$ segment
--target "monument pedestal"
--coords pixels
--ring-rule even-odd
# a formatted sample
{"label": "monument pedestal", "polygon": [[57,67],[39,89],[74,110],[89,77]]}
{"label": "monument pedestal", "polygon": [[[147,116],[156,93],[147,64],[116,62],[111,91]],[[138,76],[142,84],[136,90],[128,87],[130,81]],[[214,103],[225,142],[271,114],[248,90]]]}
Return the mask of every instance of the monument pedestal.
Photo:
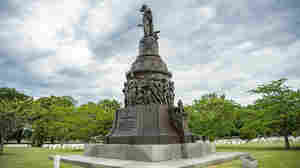
{"label": "monument pedestal", "polygon": [[155,162],[171,160],[177,159],[188,158],[200,158],[204,156],[212,154],[216,152],[215,144],[211,143],[186,143],[184,144],[153,144],[141,145],[119,144],[90,144],[86,145],[84,155],[85,156],[101,158],[119,159],[124,160],[130,160],[150,162]]}
{"label": "monument pedestal", "polygon": [[[170,124],[170,118],[168,110],[170,109],[170,105],[158,104],[150,104],[148,105],[137,105],[119,109],[115,114],[115,118],[113,122],[113,127],[109,135],[106,137],[105,142],[107,144],[133,144],[137,145],[146,144],[179,144],[181,139],[175,128]],[[190,132],[184,132],[184,142],[188,143],[195,142],[195,138]]]}
{"label": "monument pedestal", "polygon": [[[220,164],[226,162],[242,158],[249,156],[249,153],[235,152],[218,152],[198,158],[178,159],[165,161],[155,162],[149,162],[130,160],[111,159],[103,158],[99,158],[84,156],[76,155],[64,156],[60,156],[60,161],[74,165],[77,165],[81,167],[90,168],[185,168],[206,167],[212,165]],[[54,156],[50,156],[49,159],[54,159]],[[250,168],[258,168],[257,164],[256,166]],[[59,168],[58,166],[54,168]]]}

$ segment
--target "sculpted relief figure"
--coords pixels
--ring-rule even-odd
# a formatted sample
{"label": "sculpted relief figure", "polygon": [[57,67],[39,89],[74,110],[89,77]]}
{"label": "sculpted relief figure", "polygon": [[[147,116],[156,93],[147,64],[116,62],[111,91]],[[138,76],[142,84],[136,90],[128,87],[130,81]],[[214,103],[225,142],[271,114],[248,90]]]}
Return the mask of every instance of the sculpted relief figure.
{"label": "sculpted relief figure", "polygon": [[144,95],[143,90],[139,84],[137,87],[137,88],[136,92],[137,90],[136,97],[136,104],[144,104]]}
{"label": "sculpted relief figure", "polygon": [[155,84],[154,80],[151,84],[150,88],[151,88],[152,93],[153,97],[155,97],[154,101],[155,100],[154,102],[160,104],[161,104],[161,102],[158,91],[155,85]]}
{"label": "sculpted relief figure", "polygon": [[164,104],[163,93],[163,89],[162,85],[160,81],[156,81],[155,84],[155,86],[157,90],[157,97],[158,95],[160,102],[159,100],[160,104]]}
{"label": "sculpted relief figure", "polygon": [[145,100],[145,104],[152,104],[153,102],[152,96],[151,95],[151,91],[150,90],[146,90]]}
{"label": "sculpted relief figure", "polygon": [[184,113],[183,103],[181,99],[180,98],[177,104],[178,108],[178,112],[180,115]]}
{"label": "sculpted relief figure", "polygon": [[175,90],[174,87],[174,82],[172,81],[170,81],[170,88],[169,86],[170,90],[170,93],[169,91],[170,95],[170,104],[173,105],[174,103],[175,94],[174,91]]}
{"label": "sculpted relief figure", "polygon": [[164,104],[173,105],[174,101],[174,84],[172,81],[160,80],[135,79],[131,79],[124,83],[123,93],[125,97],[125,108],[129,105],[146,104]]}
{"label": "sculpted relief figure", "polygon": [[124,94],[125,99],[124,104],[125,102],[125,107],[129,106],[128,105],[128,86],[126,81],[124,84],[124,89],[122,91]]}
{"label": "sculpted relief figure", "polygon": [[136,95],[136,88],[134,87],[130,89],[129,93],[128,97],[129,95],[129,105],[133,105],[137,102],[135,101]]}
{"label": "sculpted relief figure", "polygon": [[168,81],[165,85],[165,86],[164,90],[167,103],[167,104],[171,104],[171,100],[170,89],[169,90],[170,86]]}

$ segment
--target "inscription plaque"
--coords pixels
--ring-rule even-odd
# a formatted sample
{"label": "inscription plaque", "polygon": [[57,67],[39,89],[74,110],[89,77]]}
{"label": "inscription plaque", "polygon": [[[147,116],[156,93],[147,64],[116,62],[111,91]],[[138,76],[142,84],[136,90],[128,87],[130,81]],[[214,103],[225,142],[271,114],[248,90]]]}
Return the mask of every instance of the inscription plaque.
{"label": "inscription plaque", "polygon": [[136,126],[137,120],[136,115],[136,111],[132,110],[129,110],[129,108],[125,108],[125,109],[120,110],[119,115],[119,128],[121,135],[135,135],[137,131],[137,124]]}

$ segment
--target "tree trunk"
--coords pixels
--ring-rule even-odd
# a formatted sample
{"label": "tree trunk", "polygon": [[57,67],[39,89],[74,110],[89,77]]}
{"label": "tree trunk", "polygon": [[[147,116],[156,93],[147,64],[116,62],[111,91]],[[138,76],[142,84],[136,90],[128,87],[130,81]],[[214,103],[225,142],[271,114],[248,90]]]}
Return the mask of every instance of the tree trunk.
{"label": "tree trunk", "polygon": [[0,156],[3,152],[4,141],[0,130]]}
{"label": "tree trunk", "polygon": [[23,139],[19,139],[18,137],[17,142],[19,144],[20,144],[22,140]]}
{"label": "tree trunk", "polygon": [[290,143],[289,145],[288,135],[286,135],[284,136],[285,144],[285,149],[290,149]]}
{"label": "tree trunk", "polygon": [[16,139],[18,144],[20,144],[23,138],[23,134],[24,136],[23,132],[23,128],[19,130],[18,130],[16,134]]}
{"label": "tree trunk", "polygon": [[42,146],[44,143],[44,137],[39,137],[41,138],[37,140],[37,147],[42,147]]}
{"label": "tree trunk", "polygon": [[4,145],[0,144],[0,156],[3,152],[3,146]]}

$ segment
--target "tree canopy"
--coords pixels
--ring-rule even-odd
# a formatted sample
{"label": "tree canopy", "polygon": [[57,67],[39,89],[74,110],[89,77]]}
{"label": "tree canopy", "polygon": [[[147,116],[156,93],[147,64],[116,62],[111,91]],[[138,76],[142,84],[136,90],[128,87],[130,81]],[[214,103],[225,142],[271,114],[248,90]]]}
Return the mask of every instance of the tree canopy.
{"label": "tree canopy", "polygon": [[32,104],[33,98],[29,96],[28,96],[21,92],[20,92],[13,88],[8,88],[4,87],[6,88],[0,88],[0,147],[0,152],[2,152],[2,146],[4,139],[6,139],[13,134],[19,135],[20,136],[16,136],[20,138],[22,135],[22,131],[20,135],[15,133],[21,131],[26,123],[26,113],[30,107],[31,102]]}
{"label": "tree canopy", "polygon": [[284,83],[288,80],[284,78],[272,81],[269,83],[260,85],[256,88],[248,91],[253,94],[258,94],[262,96],[262,97],[256,100],[254,104],[256,108],[257,113],[257,117],[255,119],[258,125],[263,126],[263,131],[268,134],[271,132],[279,135],[284,136],[286,148],[289,149],[290,147],[288,136],[294,134],[299,131],[300,125],[299,115],[300,107],[300,89],[296,90],[289,87]]}
{"label": "tree canopy", "polygon": [[189,126],[192,132],[196,133],[196,134],[209,137],[210,139],[214,139],[217,137],[221,137],[228,136],[237,131],[235,124],[235,120],[237,117],[237,110],[239,109],[239,105],[233,101],[225,98],[225,95],[217,95],[216,93],[207,94],[202,96],[200,100],[194,100],[192,105],[185,108],[188,112],[190,117],[189,118]]}
{"label": "tree canopy", "polygon": [[[113,99],[107,99],[99,100],[97,103],[91,102],[78,106],[74,106],[79,102],[70,96],[54,96],[42,97],[35,100],[31,97],[13,88],[0,88],[0,151],[2,150],[1,146],[6,138],[12,137],[20,142],[25,135],[32,140],[33,145],[40,146],[46,142],[56,143],[58,142],[62,143],[73,140],[78,140],[87,142],[92,140],[96,137],[102,137],[106,135],[112,126],[114,115],[116,110],[121,107],[121,103]],[[210,93],[203,95],[199,99],[195,99],[191,105],[184,106],[184,110],[188,113],[188,125],[192,133],[207,137],[211,140],[218,138],[237,136],[243,139],[249,140],[258,136],[269,136],[276,135],[283,136],[285,140],[285,148],[290,148],[288,136],[293,135],[300,135],[300,90],[288,87],[285,83],[288,80],[283,78],[259,85],[255,88],[248,91],[251,94],[261,95],[253,104],[243,106],[232,100],[227,98],[225,94]]]}

